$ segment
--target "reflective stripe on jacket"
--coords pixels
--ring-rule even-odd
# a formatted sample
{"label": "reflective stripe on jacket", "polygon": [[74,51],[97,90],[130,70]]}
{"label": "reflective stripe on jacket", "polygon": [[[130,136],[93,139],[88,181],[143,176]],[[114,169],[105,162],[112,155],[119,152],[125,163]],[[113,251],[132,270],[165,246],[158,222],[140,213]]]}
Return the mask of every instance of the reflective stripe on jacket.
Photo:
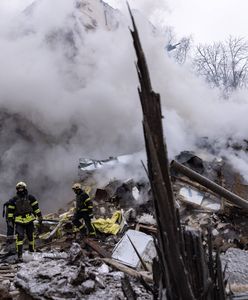
{"label": "reflective stripe on jacket", "polygon": [[17,223],[27,224],[31,222],[37,217],[41,217],[41,212],[39,208],[38,202],[34,196],[28,194],[23,197],[22,198],[17,195],[15,197],[8,201],[7,210],[7,217],[6,215],[7,220],[16,222]]}
{"label": "reflective stripe on jacket", "polygon": [[82,193],[76,196],[76,211],[81,212],[86,212],[90,214],[92,214],[93,210],[93,205],[92,200],[87,193],[83,192]]}
{"label": "reflective stripe on jacket", "polygon": [[32,214],[27,214],[24,216],[16,216],[15,219],[15,223],[18,223],[27,224],[34,220],[35,220],[35,216]]}

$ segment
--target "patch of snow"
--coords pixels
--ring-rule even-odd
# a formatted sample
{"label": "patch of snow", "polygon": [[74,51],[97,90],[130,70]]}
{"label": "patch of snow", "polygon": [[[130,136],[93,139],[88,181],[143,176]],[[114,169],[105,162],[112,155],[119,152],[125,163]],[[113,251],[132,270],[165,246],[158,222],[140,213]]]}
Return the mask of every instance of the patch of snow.
{"label": "patch of snow", "polygon": [[140,223],[150,225],[156,225],[156,221],[154,217],[151,214],[145,213],[143,214],[139,217],[137,219],[138,223]]}

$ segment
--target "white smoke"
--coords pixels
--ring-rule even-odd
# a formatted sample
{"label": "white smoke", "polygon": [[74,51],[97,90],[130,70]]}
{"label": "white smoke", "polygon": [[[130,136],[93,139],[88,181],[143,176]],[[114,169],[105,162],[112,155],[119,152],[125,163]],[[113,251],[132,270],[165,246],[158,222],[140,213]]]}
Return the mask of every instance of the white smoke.
{"label": "white smoke", "polygon": [[91,157],[100,159],[105,157],[133,152],[141,149],[143,143],[140,120],[141,116],[137,93],[137,77],[134,65],[134,53],[129,32],[125,25],[113,32],[99,26],[96,31],[88,31],[82,23],[83,14],[76,6],[77,1],[58,0],[60,1],[38,1],[22,13],[19,8],[14,13],[12,9],[6,10],[1,19],[3,26],[0,33],[0,61],[1,67],[0,76],[1,136],[1,177],[0,181],[2,198],[7,200],[15,191],[15,183],[19,180],[27,180],[31,191],[40,197],[44,209],[56,209],[72,195],[70,187],[72,181],[77,179],[77,165],[79,157]]}
{"label": "white smoke", "polygon": [[[30,191],[39,196],[43,210],[53,210],[59,207],[72,196],[70,185],[77,177],[77,165],[79,156],[100,159],[117,155],[138,152],[144,147],[141,110],[137,90],[138,82],[134,62],[136,60],[129,31],[130,20],[118,17],[119,25],[117,29],[110,30],[99,23],[96,30],[91,30],[83,25],[82,20],[92,20],[76,7],[80,1],[56,0],[40,0],[24,11],[24,1],[16,1],[16,6],[9,5],[7,1],[0,1],[0,63],[1,67],[0,72],[0,135],[1,171],[0,182],[2,201],[9,198],[15,191],[14,187],[17,180],[26,180],[30,187]],[[224,144],[225,140],[231,136],[238,139],[245,139],[248,120],[245,116],[247,109],[247,90],[236,94],[227,102],[221,102],[217,91],[209,89],[206,84],[193,76],[186,66],[179,66],[167,57],[165,50],[165,39],[163,34],[155,33],[149,23],[140,15],[135,13],[141,40],[147,59],[154,91],[160,93],[163,106],[165,134],[171,159],[182,150],[196,150],[195,143],[199,137],[207,136],[212,140],[218,139]],[[135,169],[115,171],[116,175],[125,172],[135,177]],[[149,8],[144,5],[146,11],[157,12],[154,4]],[[102,2],[91,0],[95,5]],[[96,24],[99,16],[96,13]],[[32,1],[25,1],[28,5]]]}

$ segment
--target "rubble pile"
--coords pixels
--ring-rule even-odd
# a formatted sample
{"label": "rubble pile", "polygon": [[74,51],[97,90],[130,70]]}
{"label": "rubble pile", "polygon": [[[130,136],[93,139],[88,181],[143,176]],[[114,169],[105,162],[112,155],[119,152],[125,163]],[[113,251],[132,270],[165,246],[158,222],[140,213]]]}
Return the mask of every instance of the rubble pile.
{"label": "rubble pile", "polygon": [[18,290],[15,286],[14,284],[14,280],[17,270],[17,265],[14,264],[0,263],[0,291],[1,299],[11,299],[18,296],[19,295],[19,291]]}
{"label": "rubble pile", "polygon": [[[106,188],[109,192],[111,187],[115,186],[110,198],[103,200],[98,197],[94,197],[94,209],[96,213],[93,222],[98,230],[97,239],[82,238],[71,222],[74,210],[73,200],[69,202],[67,206],[55,213],[50,213],[44,217],[42,228],[36,231],[36,253],[25,252],[23,257],[24,263],[16,264],[16,257],[14,249],[14,242],[6,247],[6,236],[2,236],[0,245],[2,266],[10,268],[12,264],[16,266],[15,271],[8,270],[8,277],[4,284],[4,290],[11,295],[9,299],[19,299],[20,295],[24,295],[24,298],[30,296],[36,299],[117,299],[126,299],[125,295],[132,291],[137,299],[151,299],[152,295],[143,286],[140,282],[141,278],[152,285],[152,279],[151,266],[155,251],[154,244],[151,256],[151,246],[149,241],[149,249],[145,252],[147,244],[140,252],[139,241],[135,241],[131,232],[128,236],[131,240],[125,254],[135,259],[137,265],[129,267],[128,260],[121,260],[114,256],[115,251],[122,242],[122,238],[126,238],[125,233],[128,228],[136,228],[136,210],[127,206],[124,210],[117,198],[126,197],[131,197],[130,207],[135,200],[129,188],[128,194],[118,192],[118,187],[122,187],[123,183],[114,184],[110,182]],[[139,258],[134,251],[131,241],[135,245],[147,265],[147,272],[139,262]],[[144,215],[140,214],[139,218],[149,223],[155,221],[152,215]],[[109,219],[110,213],[107,213],[109,206],[113,207],[113,215]],[[88,192],[92,194],[93,188],[86,186],[84,181],[82,181]],[[131,230],[146,236],[151,241],[152,237],[135,230]],[[105,232],[106,227],[111,228],[112,232]],[[128,183],[133,187],[133,182]]]}
{"label": "rubble pile", "polygon": [[[125,299],[122,289],[121,281],[125,276],[123,272],[116,271],[112,268],[102,262],[100,258],[90,259],[87,254],[78,243],[73,243],[68,252],[58,252],[58,251],[29,254],[24,254],[24,262],[21,266],[20,270],[17,272],[15,282],[17,286],[36,299],[117,299]],[[151,295],[147,293],[142,285],[138,282],[133,280],[131,283],[137,296],[137,299],[151,299]]]}
{"label": "rubble pile", "polygon": [[225,251],[229,248],[237,247],[244,250],[248,250],[248,236],[247,217],[237,214],[233,214],[231,217],[221,211],[209,211],[202,208],[198,209],[191,207],[191,210],[187,205],[187,208],[183,207],[181,214],[182,218],[182,222],[185,226],[189,226],[191,228],[200,229],[203,234],[207,233],[209,228],[211,228],[213,243],[214,247],[220,249],[220,251]]}
{"label": "rubble pile", "polygon": [[[180,207],[181,222],[185,225],[196,229],[200,229],[205,235],[210,227],[211,228],[213,239],[213,245],[221,251],[226,251],[228,248],[235,247],[246,250],[248,249],[248,234],[247,219],[248,215],[247,211],[243,210],[229,202],[226,202],[222,197],[194,181],[180,174],[176,174],[172,172],[173,176],[173,187],[176,198]],[[192,153],[188,152],[183,152],[178,158],[193,170],[197,170],[208,178],[211,178],[214,182],[219,183],[223,186],[243,197],[246,199],[248,195],[248,185],[231,167],[225,160],[215,159],[208,161],[204,161]],[[236,193],[241,190],[244,193]]]}
{"label": "rubble pile", "polygon": [[243,292],[248,290],[248,275],[247,271],[248,265],[248,253],[247,251],[243,251],[240,249],[234,248],[230,248],[223,254],[222,255],[222,261],[225,268],[226,275],[229,283],[233,292]]}
{"label": "rubble pile", "polygon": [[[93,222],[97,230],[97,239],[81,238],[71,223],[74,210],[74,202],[70,201],[67,206],[55,213],[44,216],[42,231],[36,233],[36,248],[37,252],[33,254],[25,252],[24,257],[24,263],[16,264],[13,243],[11,249],[8,253],[4,252],[6,239],[4,235],[0,238],[1,257],[0,272],[2,295],[6,295],[7,299],[18,299],[21,294],[28,295],[36,299],[117,299],[126,299],[129,293],[136,295],[134,299],[152,299],[153,293],[146,289],[141,282],[146,282],[148,286],[153,284],[152,270],[153,266],[153,260],[156,254],[153,238],[157,236],[157,229],[152,202],[150,187],[148,182],[136,182],[131,179],[125,181],[115,180],[103,187],[93,186],[94,181],[91,177],[94,172],[84,178],[81,182],[93,199],[94,207],[94,217]],[[248,279],[246,275],[246,266],[248,243],[247,215],[237,207],[223,201],[221,197],[184,176],[172,172],[173,190],[179,210],[182,226],[199,231],[206,237],[210,229],[212,237],[213,248],[222,252],[221,257],[232,293],[248,292]],[[189,166],[196,165],[202,174],[208,173],[213,180],[218,181],[218,172],[212,170],[220,169],[220,161],[212,162],[218,164],[218,168],[206,162],[196,156],[192,159],[183,162]],[[227,176],[230,183],[230,168]],[[225,172],[221,181],[225,183]],[[244,189],[239,181],[239,188]]]}
{"label": "rubble pile", "polygon": [[[143,299],[226,299],[227,291],[230,295],[248,291],[247,261],[248,237],[247,215],[248,207],[248,184],[229,165],[224,158],[205,160],[190,152],[182,152],[169,170],[167,147],[164,141],[160,95],[153,91],[144,55],[135,23],[129,6],[133,26],[131,32],[138,60],[136,65],[140,84],[139,93],[143,114],[143,125],[147,155],[147,168],[144,166],[148,178],[139,180],[131,178],[124,180],[113,178],[106,186],[99,186],[94,173],[107,167],[109,172],[113,166],[119,163],[125,165],[129,157],[113,157],[103,160],[81,158],[79,162],[78,175],[81,183],[75,183],[72,188],[75,192],[77,205],[72,201],[57,211],[42,217],[38,207],[34,212],[39,211],[39,221],[36,225],[36,252],[34,252],[33,239],[29,238],[30,249],[17,259],[12,240],[0,235],[0,299],[76,299],[126,299],[130,300]],[[24,211],[18,213],[14,211],[9,213],[10,217],[27,218],[28,214]],[[17,249],[22,249],[23,239],[17,234]],[[83,25],[88,29],[96,28],[95,21]],[[29,223],[24,221],[21,226],[26,230]],[[230,141],[229,146],[235,149],[239,148]],[[16,225],[18,220],[13,220],[12,229]],[[83,196],[83,205],[79,206]],[[107,21],[106,13],[103,21]],[[82,218],[86,224],[81,224]]]}

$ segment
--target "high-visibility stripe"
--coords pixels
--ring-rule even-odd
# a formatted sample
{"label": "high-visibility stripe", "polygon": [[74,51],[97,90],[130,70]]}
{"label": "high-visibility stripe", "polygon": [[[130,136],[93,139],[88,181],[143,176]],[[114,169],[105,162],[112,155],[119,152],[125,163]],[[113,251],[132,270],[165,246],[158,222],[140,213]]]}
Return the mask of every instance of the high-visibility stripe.
{"label": "high-visibility stripe", "polygon": [[88,206],[88,208],[93,208],[93,206]]}
{"label": "high-visibility stripe", "polygon": [[84,224],[83,224],[79,227],[80,231],[84,226]]}
{"label": "high-visibility stripe", "polygon": [[42,211],[39,210],[41,209],[36,209],[36,210],[34,211],[36,215],[37,214]]}
{"label": "high-visibility stripe", "polygon": [[8,213],[7,217],[9,218],[13,218],[14,214],[12,213]]}
{"label": "high-visibility stripe", "polygon": [[81,209],[81,211],[88,211],[88,209]]}
{"label": "high-visibility stripe", "polygon": [[24,241],[22,240],[20,241],[16,241],[16,246],[19,246],[24,244]]}
{"label": "high-visibility stripe", "polygon": [[33,215],[28,214],[24,217],[20,216],[16,216],[15,221],[17,223],[27,224],[28,223],[36,219],[35,218]]}
{"label": "high-visibility stripe", "polygon": [[96,236],[96,232],[94,231],[95,232],[90,232],[89,235],[93,235]]}
{"label": "high-visibility stripe", "polygon": [[29,245],[32,246],[32,250],[34,250],[35,246],[34,235],[33,233],[33,240],[31,241],[29,241]]}
{"label": "high-visibility stripe", "polygon": [[94,224],[91,223],[92,231],[88,234],[96,236],[96,233]]}
{"label": "high-visibility stripe", "polygon": [[11,209],[15,209],[15,206],[11,205],[6,206]]}
{"label": "high-visibility stripe", "polygon": [[33,206],[39,203],[37,202],[39,201],[36,201],[31,204]]}
{"label": "high-visibility stripe", "polygon": [[91,201],[92,199],[93,198],[89,198],[84,201],[85,203]]}

